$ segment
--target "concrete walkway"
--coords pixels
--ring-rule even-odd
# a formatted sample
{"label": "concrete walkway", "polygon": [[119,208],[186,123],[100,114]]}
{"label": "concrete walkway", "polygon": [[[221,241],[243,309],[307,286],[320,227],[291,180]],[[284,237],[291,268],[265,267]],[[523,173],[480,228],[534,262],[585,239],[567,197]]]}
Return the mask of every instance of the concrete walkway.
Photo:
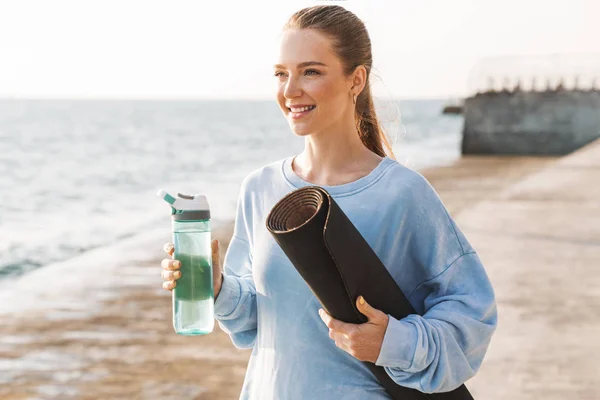
{"label": "concrete walkway", "polygon": [[446,166],[438,166],[422,171],[422,173],[432,185],[440,196],[449,212],[454,216],[466,208],[470,208],[484,200],[492,198],[524,178],[552,165],[561,158],[557,157],[499,156],[477,156],[470,155],[462,157],[456,161]]}
{"label": "concrete walkway", "polygon": [[[495,289],[499,308],[499,326],[480,373],[467,384],[477,399],[498,399],[600,399],[600,365],[600,140],[558,160],[499,191],[493,191],[480,202],[457,210],[454,216],[485,264]],[[445,202],[445,190],[439,190],[441,197]]]}

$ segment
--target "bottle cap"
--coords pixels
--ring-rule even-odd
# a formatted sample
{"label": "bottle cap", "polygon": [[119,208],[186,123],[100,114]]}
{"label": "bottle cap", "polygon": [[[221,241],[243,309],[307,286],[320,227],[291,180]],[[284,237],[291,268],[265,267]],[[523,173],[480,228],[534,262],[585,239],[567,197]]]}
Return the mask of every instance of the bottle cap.
{"label": "bottle cap", "polygon": [[179,193],[175,196],[169,193],[165,189],[161,189],[157,192],[157,196],[163,199],[171,206],[173,218],[175,220],[205,220],[210,219],[210,211],[208,202],[205,195],[200,194],[188,195]]}

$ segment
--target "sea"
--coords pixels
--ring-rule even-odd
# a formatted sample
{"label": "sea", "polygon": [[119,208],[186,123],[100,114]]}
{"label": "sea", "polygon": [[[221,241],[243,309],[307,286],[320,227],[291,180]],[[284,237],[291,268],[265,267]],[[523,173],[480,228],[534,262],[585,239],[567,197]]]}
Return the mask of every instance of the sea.
{"label": "sea", "polygon": [[[171,228],[170,207],[155,194],[159,189],[189,194],[204,193],[210,204],[213,227],[233,219],[241,182],[246,175],[265,164],[302,152],[304,139],[295,135],[275,102],[264,100],[184,100],[44,100],[0,99],[0,294],[9,282],[26,279],[36,271],[48,270],[39,276],[42,282],[52,278],[52,265],[70,264],[84,274],[87,269],[99,268],[118,252],[120,262],[134,262],[156,256],[163,249],[156,248],[157,238],[169,237]],[[445,99],[423,100],[381,100],[376,103],[378,115],[393,145],[393,150],[398,161],[416,170],[450,163],[460,157],[462,117],[442,115]],[[135,244],[125,250],[121,245],[125,240]]]}

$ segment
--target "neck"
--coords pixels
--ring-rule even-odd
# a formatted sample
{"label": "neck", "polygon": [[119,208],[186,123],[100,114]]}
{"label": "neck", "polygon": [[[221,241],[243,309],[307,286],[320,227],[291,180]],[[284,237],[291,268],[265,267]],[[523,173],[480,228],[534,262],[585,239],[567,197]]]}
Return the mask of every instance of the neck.
{"label": "neck", "polygon": [[305,137],[305,149],[293,161],[292,167],[298,175],[307,181],[322,185],[333,185],[345,183],[366,175],[378,165],[382,158],[367,148],[362,142],[352,119],[347,119],[345,124],[329,127],[325,130],[317,132]]}

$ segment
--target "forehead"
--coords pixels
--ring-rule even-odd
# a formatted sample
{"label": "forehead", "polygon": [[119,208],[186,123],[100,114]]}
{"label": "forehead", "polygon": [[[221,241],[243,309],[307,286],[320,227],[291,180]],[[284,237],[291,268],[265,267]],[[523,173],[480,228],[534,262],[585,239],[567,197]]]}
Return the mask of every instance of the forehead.
{"label": "forehead", "polygon": [[334,64],[336,58],[331,47],[331,42],[329,38],[323,34],[313,29],[287,29],[282,33],[277,60],[278,64],[284,65],[289,68],[295,67],[298,63],[311,60],[322,62],[328,65]]}

